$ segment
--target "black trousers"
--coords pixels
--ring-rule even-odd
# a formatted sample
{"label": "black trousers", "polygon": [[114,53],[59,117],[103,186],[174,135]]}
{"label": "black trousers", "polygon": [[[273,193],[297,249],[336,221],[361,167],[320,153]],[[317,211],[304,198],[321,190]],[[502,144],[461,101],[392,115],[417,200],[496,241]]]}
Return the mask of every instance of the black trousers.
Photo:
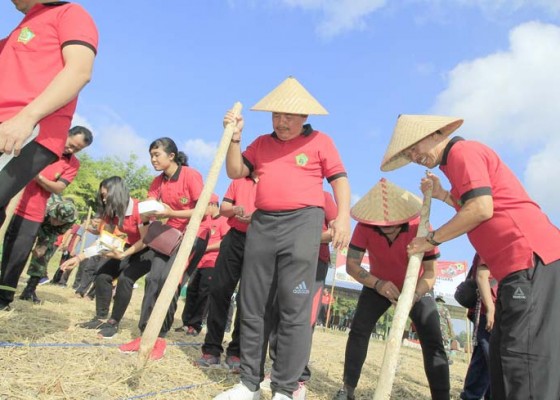
{"label": "black trousers", "polygon": [[207,312],[208,299],[214,275],[214,267],[208,268],[198,268],[196,272],[189,282],[187,289],[186,301],[182,316],[183,326],[189,326],[194,328],[197,332],[201,331],[204,318]]}
{"label": "black trousers", "polygon": [[0,226],[2,226],[6,217],[5,209],[12,198],[22,189],[42,170],[57,159],[56,155],[41,145],[33,141],[24,147],[18,157],[14,157],[0,172]]}
{"label": "black trousers", "polygon": [[535,267],[510,274],[500,282],[496,304],[495,322],[490,339],[490,366],[492,399],[503,400],[560,400],[560,369],[558,365],[560,358],[560,317],[558,311],[560,307],[560,260],[544,266],[541,260],[537,258]]}
{"label": "black trousers", "polygon": [[[0,278],[0,285],[16,288],[21,275],[31,252],[41,224],[41,222],[30,221],[18,215],[14,215],[10,222],[5,235],[3,246],[3,251]],[[4,290],[0,289],[0,303],[7,304],[11,303],[14,299],[15,291]],[[4,187],[2,182],[0,186]]]}
{"label": "black trousers", "polygon": [[[410,316],[416,327],[422,349],[424,367],[433,400],[450,400],[449,368],[440,328],[439,317],[434,299],[429,294],[419,300],[412,308]],[[391,305],[390,301],[370,288],[364,287],[359,298],[357,307],[349,335],[346,348],[343,380],[346,385],[356,388],[367,353],[371,335],[376,324],[379,319]]]}
{"label": "black trousers", "polygon": [[150,262],[144,255],[148,252],[148,247],[122,260],[111,259],[104,262],[97,271],[95,282],[96,308],[96,317],[102,319],[108,317],[113,291],[112,281],[116,278],[118,279],[111,318],[117,322],[120,322],[129,304],[132,297],[134,283],[149,272],[150,268]]}
{"label": "black trousers", "polygon": [[[144,295],[142,303],[140,319],[138,326],[141,332],[143,332],[147,324],[159,295],[168,276],[170,270],[176,257],[177,250],[170,256],[164,255],[156,251],[149,249],[143,256],[150,265],[150,273],[147,275]],[[164,337],[171,328],[174,320],[174,315],[176,311],[179,292],[177,289],[170,305],[163,323],[159,336]],[[207,245],[207,240],[196,238],[192,251],[193,256],[191,260],[201,257],[201,249],[204,249],[203,254]],[[187,271],[190,267],[190,262],[187,268]]]}
{"label": "black trousers", "polygon": [[[208,303],[207,331],[202,349],[202,353],[218,356],[224,351],[222,344],[232,297],[241,276],[244,254],[246,234],[233,228],[223,237],[214,269],[214,277],[209,296]],[[232,335],[232,340],[229,344],[226,352],[228,356],[240,357],[239,319],[240,315],[239,301],[234,323],[234,329]]]}

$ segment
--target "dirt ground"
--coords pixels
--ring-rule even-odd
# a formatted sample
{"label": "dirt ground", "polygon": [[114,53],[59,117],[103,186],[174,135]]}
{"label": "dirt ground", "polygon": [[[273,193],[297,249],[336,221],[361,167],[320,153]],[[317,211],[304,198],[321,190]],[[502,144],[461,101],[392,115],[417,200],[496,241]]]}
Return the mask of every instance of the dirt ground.
{"label": "dirt ground", "polygon": [[[137,324],[143,289],[135,290],[132,302],[122,323],[120,333],[112,340],[98,339],[95,331],[77,328],[76,324],[90,319],[94,314],[94,303],[74,296],[72,289],[48,284],[38,287],[38,294],[45,301],[40,306],[16,299],[10,312],[0,312],[0,364],[2,371],[0,382],[0,400],[22,399],[209,399],[238,382],[238,376],[223,369],[201,370],[192,364],[200,355],[200,346],[204,335],[188,339],[183,333],[170,332],[166,357],[156,362],[150,362],[140,375],[135,371],[136,355],[120,354],[116,346],[138,336]],[[313,376],[308,384],[308,399],[331,399],[341,384],[341,380],[347,332],[332,331],[319,328],[315,332],[310,364]],[[403,347],[391,399],[430,399],[419,350]],[[356,399],[372,399],[382,359],[383,343],[372,339],[364,368],[356,394]],[[464,353],[455,355],[451,371],[452,399],[458,399],[467,366]],[[270,399],[270,392],[263,392],[262,400]],[[177,317],[182,310],[184,302],[180,301]],[[180,325],[180,317],[176,319],[176,326]],[[24,287],[22,279],[18,292]]]}

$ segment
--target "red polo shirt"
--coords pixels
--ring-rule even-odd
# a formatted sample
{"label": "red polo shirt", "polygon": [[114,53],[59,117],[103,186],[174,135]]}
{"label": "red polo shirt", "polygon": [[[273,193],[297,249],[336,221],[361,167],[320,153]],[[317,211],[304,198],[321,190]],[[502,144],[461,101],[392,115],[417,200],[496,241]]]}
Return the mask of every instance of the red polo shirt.
{"label": "red polo shirt", "polygon": [[[392,281],[401,291],[405,278],[409,258],[407,252],[407,246],[417,234],[420,218],[418,217],[403,226],[403,228],[391,244],[388,239],[377,226],[358,223],[354,230],[349,247],[361,252],[367,251],[369,255],[370,267],[370,273],[380,279]],[[436,259],[439,255],[439,251],[437,247],[429,252],[425,253],[423,260],[426,261]],[[419,277],[423,272],[422,266],[419,272]]]}
{"label": "red polo shirt", "polygon": [[[220,216],[216,218],[208,216],[203,222],[205,226],[209,227],[210,232],[210,236],[208,242],[208,246],[220,242],[229,230],[230,229],[227,218]],[[214,250],[207,250],[201,259],[198,265],[198,268],[213,268],[219,253],[219,248]]]}
{"label": "red polo shirt", "polygon": [[[21,22],[4,41],[0,57],[0,122],[11,118],[38,96],[64,67],[62,52],[63,46],[79,44],[89,47],[95,54],[98,43],[98,33],[92,18],[80,5],[71,3],[56,3],[44,4],[38,3],[30,9]],[[37,142],[60,156],[64,148],[68,131],[77,103],[77,97],[40,122],[41,127]]]}
{"label": "red polo shirt", "polygon": [[492,149],[478,142],[464,140],[458,136],[450,141],[445,150],[440,167],[451,183],[451,193],[461,204],[474,197],[485,195],[492,195],[494,211],[492,218],[482,223],[468,233],[469,239],[479,255],[486,263],[492,275],[499,281],[513,272],[533,267],[535,253],[547,264],[560,259],[560,232],[549,220],[539,207],[528,195],[520,182]]}
{"label": "red polo shirt", "polygon": [[[323,226],[323,232],[328,229],[328,223],[335,219],[338,215],[338,209],[336,204],[332,196],[328,191],[324,191],[324,204],[325,220]],[[321,243],[319,250],[319,260],[324,262],[329,263],[330,259],[330,251],[328,243]]]}
{"label": "red polo shirt", "polygon": [[[161,174],[154,179],[148,191],[148,198],[155,199],[164,203],[174,210],[186,210],[194,208],[203,188],[203,180],[201,174],[194,169],[187,166],[180,166],[171,178],[167,178],[164,173]],[[179,230],[184,231],[190,219],[178,218],[169,218],[166,224]]]}
{"label": "red polo shirt", "polygon": [[301,209],[310,206],[324,207],[323,180],[326,177],[329,182],[342,176],[346,176],[343,164],[331,138],[323,133],[313,130],[310,125],[305,125],[303,133],[297,137],[288,141],[279,140],[275,133],[260,136],[252,143],[248,147],[243,154],[245,163],[251,171],[255,170],[259,178],[255,203],[257,209],[268,211],[277,211]]}
{"label": "red polo shirt", "polygon": [[[245,178],[235,179],[230,184],[224,196],[223,201],[230,203],[235,206],[243,206],[245,214],[252,214],[255,210],[255,202],[257,183],[250,176]],[[239,221],[234,216],[227,219],[229,226],[241,232],[247,232],[249,225]]]}
{"label": "red polo shirt", "polygon": [[[38,222],[42,222],[45,217],[46,205],[51,193],[43,188],[33,179],[25,188],[20,201],[16,209],[15,213],[20,216],[28,220]],[[64,156],[41,171],[40,174],[45,178],[52,181],[62,181],[68,186],[74,179],[78,172],[80,165],[79,160],[73,155]]]}

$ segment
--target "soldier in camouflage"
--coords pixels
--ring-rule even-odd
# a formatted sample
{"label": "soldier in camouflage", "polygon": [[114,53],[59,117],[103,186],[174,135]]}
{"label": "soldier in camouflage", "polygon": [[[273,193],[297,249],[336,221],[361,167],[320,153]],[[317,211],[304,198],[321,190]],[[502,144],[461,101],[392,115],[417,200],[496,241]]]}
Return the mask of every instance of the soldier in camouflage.
{"label": "soldier in camouflage", "polygon": [[70,199],[64,199],[59,195],[52,194],[48,201],[45,218],[39,229],[37,240],[32,253],[32,257],[28,271],[29,279],[26,287],[20,296],[20,300],[29,300],[36,304],[42,303],[36,294],[36,288],[41,278],[45,275],[48,264],[56,249],[55,243],[58,236],[67,231],[77,219],[77,210],[74,202]]}

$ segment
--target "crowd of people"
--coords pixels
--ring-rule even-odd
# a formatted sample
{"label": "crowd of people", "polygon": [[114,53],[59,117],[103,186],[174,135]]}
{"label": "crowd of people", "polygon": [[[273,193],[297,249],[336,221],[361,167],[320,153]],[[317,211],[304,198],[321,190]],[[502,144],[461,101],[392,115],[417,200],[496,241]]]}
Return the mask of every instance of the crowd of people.
{"label": "crowd of people", "polygon": [[[271,113],[271,129],[248,144],[242,143],[244,117],[227,110],[222,124],[234,127],[226,158],[226,172],[232,181],[220,205],[219,197],[213,194],[197,234],[180,286],[188,286],[180,330],[190,337],[199,335],[206,318],[206,333],[198,367],[221,365],[222,345],[234,292],[238,307],[224,364],[240,376],[240,382],[214,398],[218,400],[259,400],[265,375],[264,362],[268,352],[273,363],[269,378],[274,400],[306,398],[305,382],[310,379],[309,360],[315,320],[324,325],[331,300],[323,288],[329,261],[329,244],[335,250],[348,249],[346,271],[363,286],[352,320],[344,357],[344,373],[335,400],[354,400],[372,332],[381,316],[399,300],[410,255],[423,254],[410,315],[420,341],[431,398],[450,399],[449,364],[441,311],[433,292],[436,260],[447,241],[466,233],[478,257],[473,264],[480,294],[476,309],[469,311],[476,328],[477,340],[461,399],[560,399],[560,379],[555,363],[560,355],[560,319],[554,317],[555,306],[560,304],[560,232],[525,191],[519,180],[494,151],[483,144],[452,135],[464,123],[461,118],[427,115],[399,115],[380,170],[392,171],[412,162],[429,169],[439,168],[451,186],[447,191],[437,175],[430,173],[419,182],[423,192],[431,188],[433,196],[457,211],[448,222],[418,238],[421,199],[383,178],[351,208],[349,177],[332,138],[310,125],[308,117],[328,112],[294,77],[287,78],[251,109]],[[0,155],[6,162],[0,171],[0,225],[8,224],[3,246],[0,280],[0,310],[9,311],[28,257],[32,255],[29,277],[20,299],[41,303],[36,291],[56,246],[56,238],[74,225],[78,214],[73,202],[60,196],[78,173],[79,161],[74,155],[93,143],[93,134],[83,126],[70,127],[80,90],[89,82],[99,41],[95,23],[84,8],[74,3],[33,0],[14,0],[15,7],[26,16],[0,46]],[[78,266],[83,294],[95,299],[94,316],[78,326],[98,330],[99,337],[113,338],[129,305],[136,280],[146,277],[138,329],[143,334],[176,257],[178,246],[157,238],[180,238],[189,223],[204,186],[201,174],[189,165],[187,157],[170,137],[155,138],[147,150],[157,175],[148,189],[147,199],[132,199],[123,177],[114,176],[101,180],[96,196],[96,227],[80,226],[84,241],[88,229],[99,236],[97,241],[62,262],[60,271],[67,274]],[[177,288],[150,356],[154,360],[163,358],[181,287]],[[140,337],[118,347],[124,353],[140,351]],[[161,206],[146,212],[139,211],[142,200],[153,200]],[[14,215],[6,215],[7,205],[22,190]],[[370,258],[370,270],[360,267],[366,250]],[[352,233],[350,218],[358,222]],[[333,194],[323,190],[327,182]]]}

